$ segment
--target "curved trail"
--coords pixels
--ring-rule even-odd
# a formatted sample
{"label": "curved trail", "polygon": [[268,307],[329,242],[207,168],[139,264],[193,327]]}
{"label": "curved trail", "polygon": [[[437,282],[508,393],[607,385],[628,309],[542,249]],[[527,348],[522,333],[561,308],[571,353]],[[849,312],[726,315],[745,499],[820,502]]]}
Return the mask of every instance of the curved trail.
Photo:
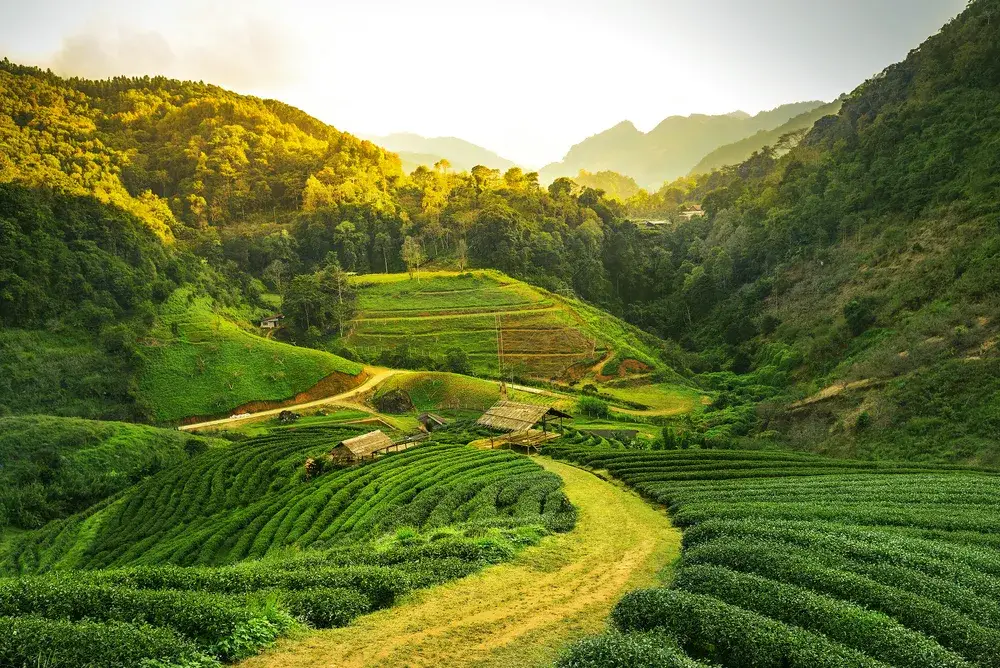
{"label": "curved trail", "polygon": [[371,367],[366,367],[365,370],[370,372],[370,377],[362,384],[343,393],[307,402],[261,411],[236,415],[225,418],[178,426],[178,430],[189,431],[212,426],[228,425],[245,420],[277,415],[284,411],[295,411],[335,403],[342,403],[375,387],[394,375],[408,372],[390,369]]}
{"label": "curved trail", "polygon": [[566,494],[579,510],[578,526],[570,533],[548,537],[537,546],[523,550],[513,562],[492,567],[464,579],[411,594],[395,607],[364,616],[349,627],[311,633],[303,638],[283,641],[276,648],[241,665],[245,668],[338,667],[346,668],[460,666],[529,668],[551,664],[566,643],[601,630],[614,603],[629,589],[657,584],[659,573],[676,559],[680,551],[680,532],[673,528],[665,514],[651,507],[636,495],[604,481],[589,472],[543,457],[535,460],[564,479]]}

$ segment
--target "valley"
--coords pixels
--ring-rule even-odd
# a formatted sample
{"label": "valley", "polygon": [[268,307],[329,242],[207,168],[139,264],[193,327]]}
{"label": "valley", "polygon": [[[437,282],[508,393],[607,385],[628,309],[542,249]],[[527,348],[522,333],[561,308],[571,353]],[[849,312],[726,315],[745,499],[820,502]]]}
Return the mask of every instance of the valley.
{"label": "valley", "polygon": [[[773,16],[733,58],[741,32],[760,18],[743,5],[688,25],[679,8],[575,6],[572,19],[508,4],[488,18],[480,5],[445,10],[424,0],[376,17],[364,2],[275,9],[265,22],[251,5],[183,24],[185,40],[213,36],[213,50],[152,32],[73,36],[48,20],[23,31],[33,44],[63,44],[55,70],[0,59],[0,668],[249,668],[417,666],[523,668],[1000,668],[1000,28],[1000,0],[960,0],[940,31],[942,9],[886,0],[893,13],[838,5],[842,26],[818,3]],[[623,104],[661,122],[647,133],[626,121],[572,146],[562,160],[534,172],[455,136],[509,138],[497,148],[541,155],[552,138],[626,117]],[[608,68],[569,50],[580,36],[630,65]],[[133,76],[71,75],[74,64],[100,69],[127,56]],[[290,35],[324,26],[324,40],[284,39],[277,33],[287,13]],[[380,130],[363,139],[328,124],[332,118]],[[185,69],[221,77],[187,81],[154,74]],[[362,34],[368,42],[334,64],[330,55]],[[155,8],[164,32],[187,8]],[[258,94],[293,89],[303,109]],[[251,58],[224,29],[227,20],[253,45]],[[522,56],[490,46],[498,34],[506,46],[527,38]],[[385,132],[395,124],[425,128],[428,136]],[[65,14],[66,23],[97,14],[82,5]],[[140,0],[129,11],[148,20],[154,8]],[[293,41],[313,53],[281,60]],[[550,106],[573,114],[554,127]],[[9,23],[0,20],[0,49],[9,43]],[[835,35],[826,56],[812,47]]]}

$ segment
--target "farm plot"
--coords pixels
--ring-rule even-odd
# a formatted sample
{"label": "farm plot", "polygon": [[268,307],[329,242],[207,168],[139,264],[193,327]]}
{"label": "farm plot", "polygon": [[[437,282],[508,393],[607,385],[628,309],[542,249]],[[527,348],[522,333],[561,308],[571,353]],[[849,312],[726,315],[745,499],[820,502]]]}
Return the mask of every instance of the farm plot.
{"label": "farm plot", "polygon": [[435,434],[435,441],[358,466],[327,471],[306,479],[303,462],[358,431],[324,426],[277,430],[269,435],[209,450],[80,515],[22,534],[5,546],[0,587],[0,665],[87,665],[134,666],[153,660],[157,666],[209,666],[250,656],[294,627],[306,624],[319,628],[342,626],[361,614],[389,606],[407,591],[455,579],[508,559],[549,532],[571,529],[576,512],[563,493],[559,477],[512,453],[479,451],[464,445],[481,434],[472,424],[460,423]]}
{"label": "farm plot", "polygon": [[652,500],[669,506],[674,523],[684,528],[684,552],[672,586],[628,594],[612,612],[613,633],[578,644],[562,661],[565,666],[612,666],[612,657],[629,656],[636,665],[667,665],[786,666],[1000,666],[1000,478],[995,473],[951,466],[833,460],[794,453],[699,450],[675,451],[630,451],[620,448],[590,446],[563,441],[544,450],[547,454],[610,473]]}
{"label": "farm plot", "polygon": [[563,378],[572,367],[590,368],[613,349],[624,359],[641,358],[643,369],[657,366],[654,344],[648,341],[639,344],[640,350],[633,349],[640,336],[625,336],[631,329],[606,314],[598,318],[590,310],[495,272],[478,272],[463,274],[435,274],[411,281],[406,274],[357,277],[359,313],[343,343],[367,361],[377,362],[384,353],[403,347],[416,358],[441,360],[452,350],[467,354],[474,375],[498,376],[496,317],[500,314],[506,370],[522,376],[549,379]]}

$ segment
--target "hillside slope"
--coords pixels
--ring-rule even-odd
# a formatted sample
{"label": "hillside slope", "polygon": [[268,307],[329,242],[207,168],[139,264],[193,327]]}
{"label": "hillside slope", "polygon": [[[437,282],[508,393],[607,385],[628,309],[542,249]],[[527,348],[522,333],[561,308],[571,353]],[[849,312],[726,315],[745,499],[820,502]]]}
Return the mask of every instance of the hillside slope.
{"label": "hillside slope", "polygon": [[663,183],[688,173],[699,160],[717,147],[737,141],[762,130],[768,130],[779,126],[795,116],[820,106],[823,102],[803,102],[781,106],[752,117],[744,114],[674,116],[665,119],[647,134],[637,130],[631,122],[625,121],[605,131],[590,137],[571,148],[561,162],[548,165],[539,171],[542,182],[548,182],[562,176],[573,178],[580,170],[595,172],[609,170],[633,178],[640,186],[656,188]]}
{"label": "hillside slope", "polygon": [[566,299],[493,271],[477,271],[460,274],[456,272],[419,273],[414,280],[403,274],[356,276],[359,314],[341,343],[362,359],[396,367],[431,368],[441,365],[454,371],[494,377],[499,375],[497,355],[497,318],[503,333],[504,375],[544,379],[575,380],[585,376],[595,368],[606,376],[665,369],[657,340],[605,313],[574,300]]}
{"label": "hillside slope", "polygon": [[[818,120],[826,116],[836,114],[840,109],[842,104],[839,100],[805,112],[794,117],[776,128],[760,131],[737,142],[719,147],[707,155],[691,170],[690,174],[694,175],[707,173],[727,166],[739,164],[747,160],[756,152],[767,147],[775,147],[784,136],[791,135],[800,135],[811,129]],[[788,145],[778,150],[788,150]]]}
{"label": "hillside slope", "polygon": [[46,416],[0,417],[0,529],[9,526],[24,529],[37,528],[48,522],[83,510],[166,468],[182,463],[212,445],[211,440],[183,435],[178,432],[116,422],[104,422]]}
{"label": "hillside slope", "polygon": [[699,177],[688,196],[702,202],[708,217],[664,233],[661,242],[690,263],[649,302],[634,308],[644,326],[682,340],[718,363],[715,384],[727,392],[726,404],[746,402],[757,407],[741,427],[783,436],[800,447],[853,455],[999,462],[997,403],[1000,397],[999,335],[1000,237],[995,221],[1000,208],[1000,158],[994,148],[1000,137],[1000,29],[998,0],[979,0],[903,60],[856,90],[845,101],[839,115],[823,118],[793,151],[781,157],[758,154],[743,164]]}

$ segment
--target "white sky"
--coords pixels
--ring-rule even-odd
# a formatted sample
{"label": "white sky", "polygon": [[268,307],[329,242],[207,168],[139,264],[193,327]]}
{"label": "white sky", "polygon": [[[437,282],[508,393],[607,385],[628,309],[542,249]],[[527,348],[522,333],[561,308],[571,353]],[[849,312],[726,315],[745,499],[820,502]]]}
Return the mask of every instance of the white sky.
{"label": "white sky", "polygon": [[60,74],[103,77],[119,74],[159,74],[214,83],[242,92],[281,99],[345,131],[367,135],[407,130],[428,136],[458,136],[532,168],[561,158],[572,144],[628,118],[645,131],[670,114],[755,112],[792,101],[835,98],[903,56],[965,7],[965,0],[541,0],[369,0],[365,1],[161,0],[0,0],[0,57],[50,68]]}

